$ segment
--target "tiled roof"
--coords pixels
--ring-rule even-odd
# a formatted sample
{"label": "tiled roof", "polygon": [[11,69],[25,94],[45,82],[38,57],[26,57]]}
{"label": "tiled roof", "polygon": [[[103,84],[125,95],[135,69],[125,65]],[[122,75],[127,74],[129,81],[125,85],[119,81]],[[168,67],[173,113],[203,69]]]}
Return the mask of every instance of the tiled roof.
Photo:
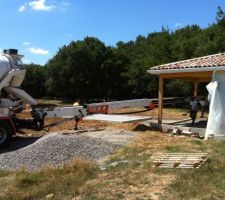
{"label": "tiled roof", "polygon": [[195,59],[184,60],[176,62],[160,65],[150,68],[149,72],[150,71],[155,70],[161,70],[180,69],[185,69],[189,68],[189,69],[193,68],[197,68],[212,67],[225,66],[225,51],[224,53],[220,53],[206,56],[202,57],[194,58]]}

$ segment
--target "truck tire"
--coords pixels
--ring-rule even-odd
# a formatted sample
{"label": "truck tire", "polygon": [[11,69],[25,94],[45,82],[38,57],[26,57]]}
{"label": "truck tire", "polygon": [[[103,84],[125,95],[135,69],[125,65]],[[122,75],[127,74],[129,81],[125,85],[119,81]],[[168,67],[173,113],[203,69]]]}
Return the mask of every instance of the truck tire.
{"label": "truck tire", "polygon": [[12,132],[12,128],[9,123],[2,121],[0,121],[0,148],[2,148],[6,147],[6,146],[9,142],[12,136],[13,130]]}

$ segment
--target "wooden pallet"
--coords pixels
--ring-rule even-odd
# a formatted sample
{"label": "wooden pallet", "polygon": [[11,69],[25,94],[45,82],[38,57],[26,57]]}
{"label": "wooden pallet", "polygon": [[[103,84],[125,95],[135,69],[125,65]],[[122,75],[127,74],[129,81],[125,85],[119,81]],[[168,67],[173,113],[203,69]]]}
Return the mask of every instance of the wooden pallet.
{"label": "wooden pallet", "polygon": [[153,167],[166,168],[200,168],[207,159],[208,158],[208,154],[206,153],[167,153],[160,156],[153,161]]}

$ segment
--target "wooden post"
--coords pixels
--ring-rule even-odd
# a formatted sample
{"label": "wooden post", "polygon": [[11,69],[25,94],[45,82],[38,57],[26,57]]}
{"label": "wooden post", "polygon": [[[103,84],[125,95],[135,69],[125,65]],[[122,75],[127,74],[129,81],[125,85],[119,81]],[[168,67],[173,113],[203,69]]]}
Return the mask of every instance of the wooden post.
{"label": "wooden post", "polygon": [[197,96],[198,94],[198,83],[197,79],[194,83],[194,96]]}
{"label": "wooden post", "polygon": [[163,109],[163,88],[164,80],[162,75],[159,75],[159,83],[158,98],[158,124],[161,124],[162,123],[162,119],[163,111],[162,113]]}

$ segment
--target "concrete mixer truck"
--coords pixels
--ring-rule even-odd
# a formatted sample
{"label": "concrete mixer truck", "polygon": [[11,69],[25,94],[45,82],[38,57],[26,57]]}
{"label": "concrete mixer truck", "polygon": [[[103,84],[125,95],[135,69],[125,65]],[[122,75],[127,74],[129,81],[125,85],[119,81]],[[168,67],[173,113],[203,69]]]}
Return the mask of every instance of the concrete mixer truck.
{"label": "concrete mixer truck", "polygon": [[[41,105],[33,98],[26,92],[20,88],[25,76],[26,72],[21,59],[23,56],[18,54],[18,49],[8,49],[3,52],[0,56],[0,148],[4,147],[9,143],[10,139],[16,132],[22,128],[29,128],[37,130],[42,130],[44,126],[44,121],[46,117],[57,117],[70,119],[72,118],[77,119],[81,118],[86,115],[86,110],[81,106],[72,106],[62,107]],[[30,108],[31,118],[29,119],[21,119],[17,118],[16,114],[22,111],[25,103],[30,105],[31,109]]]}

